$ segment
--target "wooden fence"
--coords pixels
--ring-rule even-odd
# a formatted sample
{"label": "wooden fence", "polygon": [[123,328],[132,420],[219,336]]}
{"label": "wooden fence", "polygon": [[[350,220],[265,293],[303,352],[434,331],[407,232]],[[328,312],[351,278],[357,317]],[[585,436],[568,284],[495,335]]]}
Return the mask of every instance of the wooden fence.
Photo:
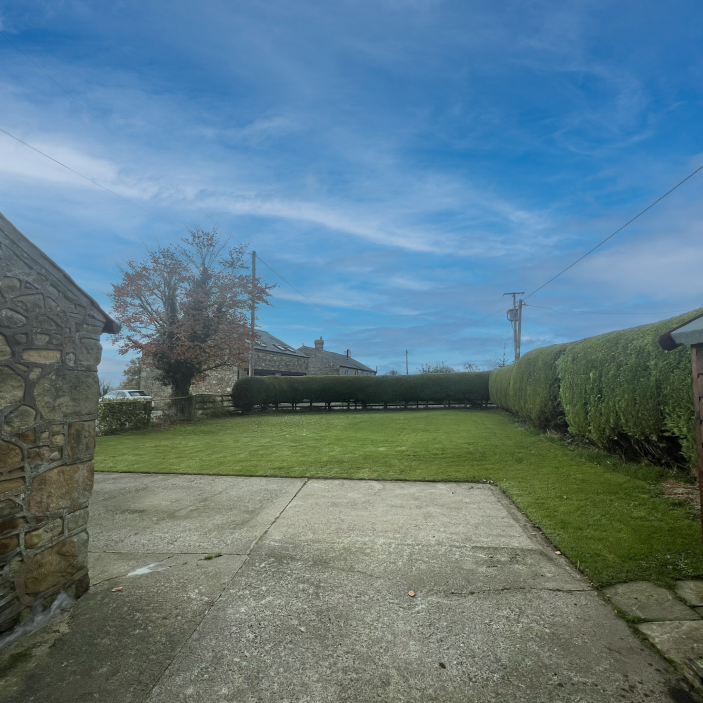
{"label": "wooden fence", "polygon": [[[189,397],[179,397],[157,398],[153,400],[152,418],[157,424],[161,421],[194,419],[198,416],[209,415],[209,416],[241,414],[241,411],[233,406],[231,394],[197,394]],[[307,401],[299,403],[282,403],[266,407],[266,411],[297,412],[335,412],[393,410],[412,410],[478,408],[485,408],[491,406],[487,401],[478,400],[465,402],[410,402],[366,404],[352,402],[314,403]]]}

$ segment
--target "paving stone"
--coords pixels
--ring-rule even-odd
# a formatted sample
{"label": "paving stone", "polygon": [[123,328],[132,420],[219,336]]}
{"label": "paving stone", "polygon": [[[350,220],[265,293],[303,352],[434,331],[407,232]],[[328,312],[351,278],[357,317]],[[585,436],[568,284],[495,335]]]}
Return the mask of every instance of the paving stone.
{"label": "paving stone", "polygon": [[673,621],[698,620],[699,616],[696,612],[682,603],[668,590],[648,582],[630,582],[609,587],[603,591],[614,604],[629,615],[647,620],[660,621]]}
{"label": "paving stone", "polygon": [[679,581],[676,585],[676,591],[677,595],[687,602],[690,606],[703,607],[703,580],[688,580],[686,581]]}
{"label": "paving stone", "polygon": [[641,624],[638,627],[664,656],[678,664],[682,669],[689,681],[699,693],[703,693],[703,631],[703,621],[681,621],[655,622]]}
{"label": "paving stone", "polygon": [[703,619],[695,622],[646,622],[637,626],[649,639],[656,648],[666,657],[682,665],[689,659],[703,659]]}

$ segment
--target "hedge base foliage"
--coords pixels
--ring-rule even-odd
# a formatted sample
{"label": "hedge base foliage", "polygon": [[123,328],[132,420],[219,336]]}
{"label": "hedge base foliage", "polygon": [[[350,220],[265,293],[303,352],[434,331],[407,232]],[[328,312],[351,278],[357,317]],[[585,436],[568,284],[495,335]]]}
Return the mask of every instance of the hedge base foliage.
{"label": "hedge base foliage", "polygon": [[702,312],[695,311],[656,323],[613,332],[566,345],[557,345],[529,352],[513,365],[492,371],[490,382],[491,400],[499,406],[517,414],[538,426],[566,429],[573,435],[584,438],[604,449],[663,463],[683,464],[693,467],[697,464],[690,352],[687,345],[666,353],[659,345],[658,338],[663,333]]}
{"label": "hedge base foliage", "polygon": [[560,399],[560,386],[556,364],[567,348],[566,343],[529,351],[515,364],[497,369],[491,373],[489,386],[491,399],[498,406],[516,413],[541,429],[566,430],[566,421]]}
{"label": "hedge base foliage", "polygon": [[256,407],[264,407],[281,403],[294,404],[305,402],[320,403],[354,402],[362,405],[383,403],[392,404],[410,402],[489,402],[488,384],[490,372],[471,373],[423,374],[408,376],[317,376],[286,377],[282,376],[248,377],[235,383],[232,392],[233,405],[248,413]]}
{"label": "hedge base foliage", "polygon": [[132,430],[147,429],[151,425],[152,402],[147,400],[127,399],[108,399],[100,402],[98,408],[97,431],[98,435],[110,435]]}

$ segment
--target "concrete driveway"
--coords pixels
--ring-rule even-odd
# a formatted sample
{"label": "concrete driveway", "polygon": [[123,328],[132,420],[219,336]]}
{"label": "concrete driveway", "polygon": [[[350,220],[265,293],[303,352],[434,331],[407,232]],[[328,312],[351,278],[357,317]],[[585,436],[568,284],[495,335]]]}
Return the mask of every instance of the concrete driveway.
{"label": "concrete driveway", "polygon": [[690,700],[663,660],[642,644],[562,556],[556,555],[511,503],[493,486],[474,484],[357,481],[156,475],[98,474],[91,509],[91,590],[68,612],[4,652],[5,674],[0,699],[19,703],[103,701],[107,703],[243,702],[494,701],[548,702],[679,701]]}

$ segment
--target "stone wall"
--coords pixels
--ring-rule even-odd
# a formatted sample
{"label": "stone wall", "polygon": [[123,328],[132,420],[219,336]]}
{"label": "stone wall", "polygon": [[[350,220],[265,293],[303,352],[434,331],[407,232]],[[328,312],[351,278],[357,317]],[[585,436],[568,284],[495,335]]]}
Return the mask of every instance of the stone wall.
{"label": "stone wall", "polygon": [[0,216],[0,632],[11,628],[28,614],[33,603],[44,602],[62,590],[77,598],[88,589],[88,505],[93,483],[93,458],[99,389],[97,368],[101,355],[100,336],[109,319],[65,274]]}
{"label": "stone wall", "polygon": [[153,398],[169,398],[172,394],[172,388],[157,381],[155,377],[155,370],[143,367],[141,368],[140,383],[140,390],[144,391]]}
{"label": "stone wall", "polygon": [[208,372],[203,379],[192,384],[191,393],[196,394],[229,394],[238,376],[238,370],[236,366],[225,366]]}
{"label": "stone wall", "polygon": [[[255,375],[282,374],[308,375],[308,357],[280,354],[263,350],[255,350],[254,357]],[[238,368],[234,366],[224,366],[209,372],[200,380],[195,382],[191,388],[191,394],[229,394],[238,377],[248,377],[248,366]],[[171,388],[155,381],[153,370],[143,369],[141,389],[156,398],[162,398],[171,396]]]}
{"label": "stone wall", "polygon": [[309,371],[310,375],[320,376],[325,375],[340,375],[340,367],[322,355],[315,353],[315,350],[304,346],[302,349],[310,357],[309,364]]}
{"label": "stone wall", "polygon": [[254,357],[255,376],[260,371],[268,371],[306,375],[309,373],[309,359],[304,356],[299,356],[280,354],[273,352],[255,350]]}

